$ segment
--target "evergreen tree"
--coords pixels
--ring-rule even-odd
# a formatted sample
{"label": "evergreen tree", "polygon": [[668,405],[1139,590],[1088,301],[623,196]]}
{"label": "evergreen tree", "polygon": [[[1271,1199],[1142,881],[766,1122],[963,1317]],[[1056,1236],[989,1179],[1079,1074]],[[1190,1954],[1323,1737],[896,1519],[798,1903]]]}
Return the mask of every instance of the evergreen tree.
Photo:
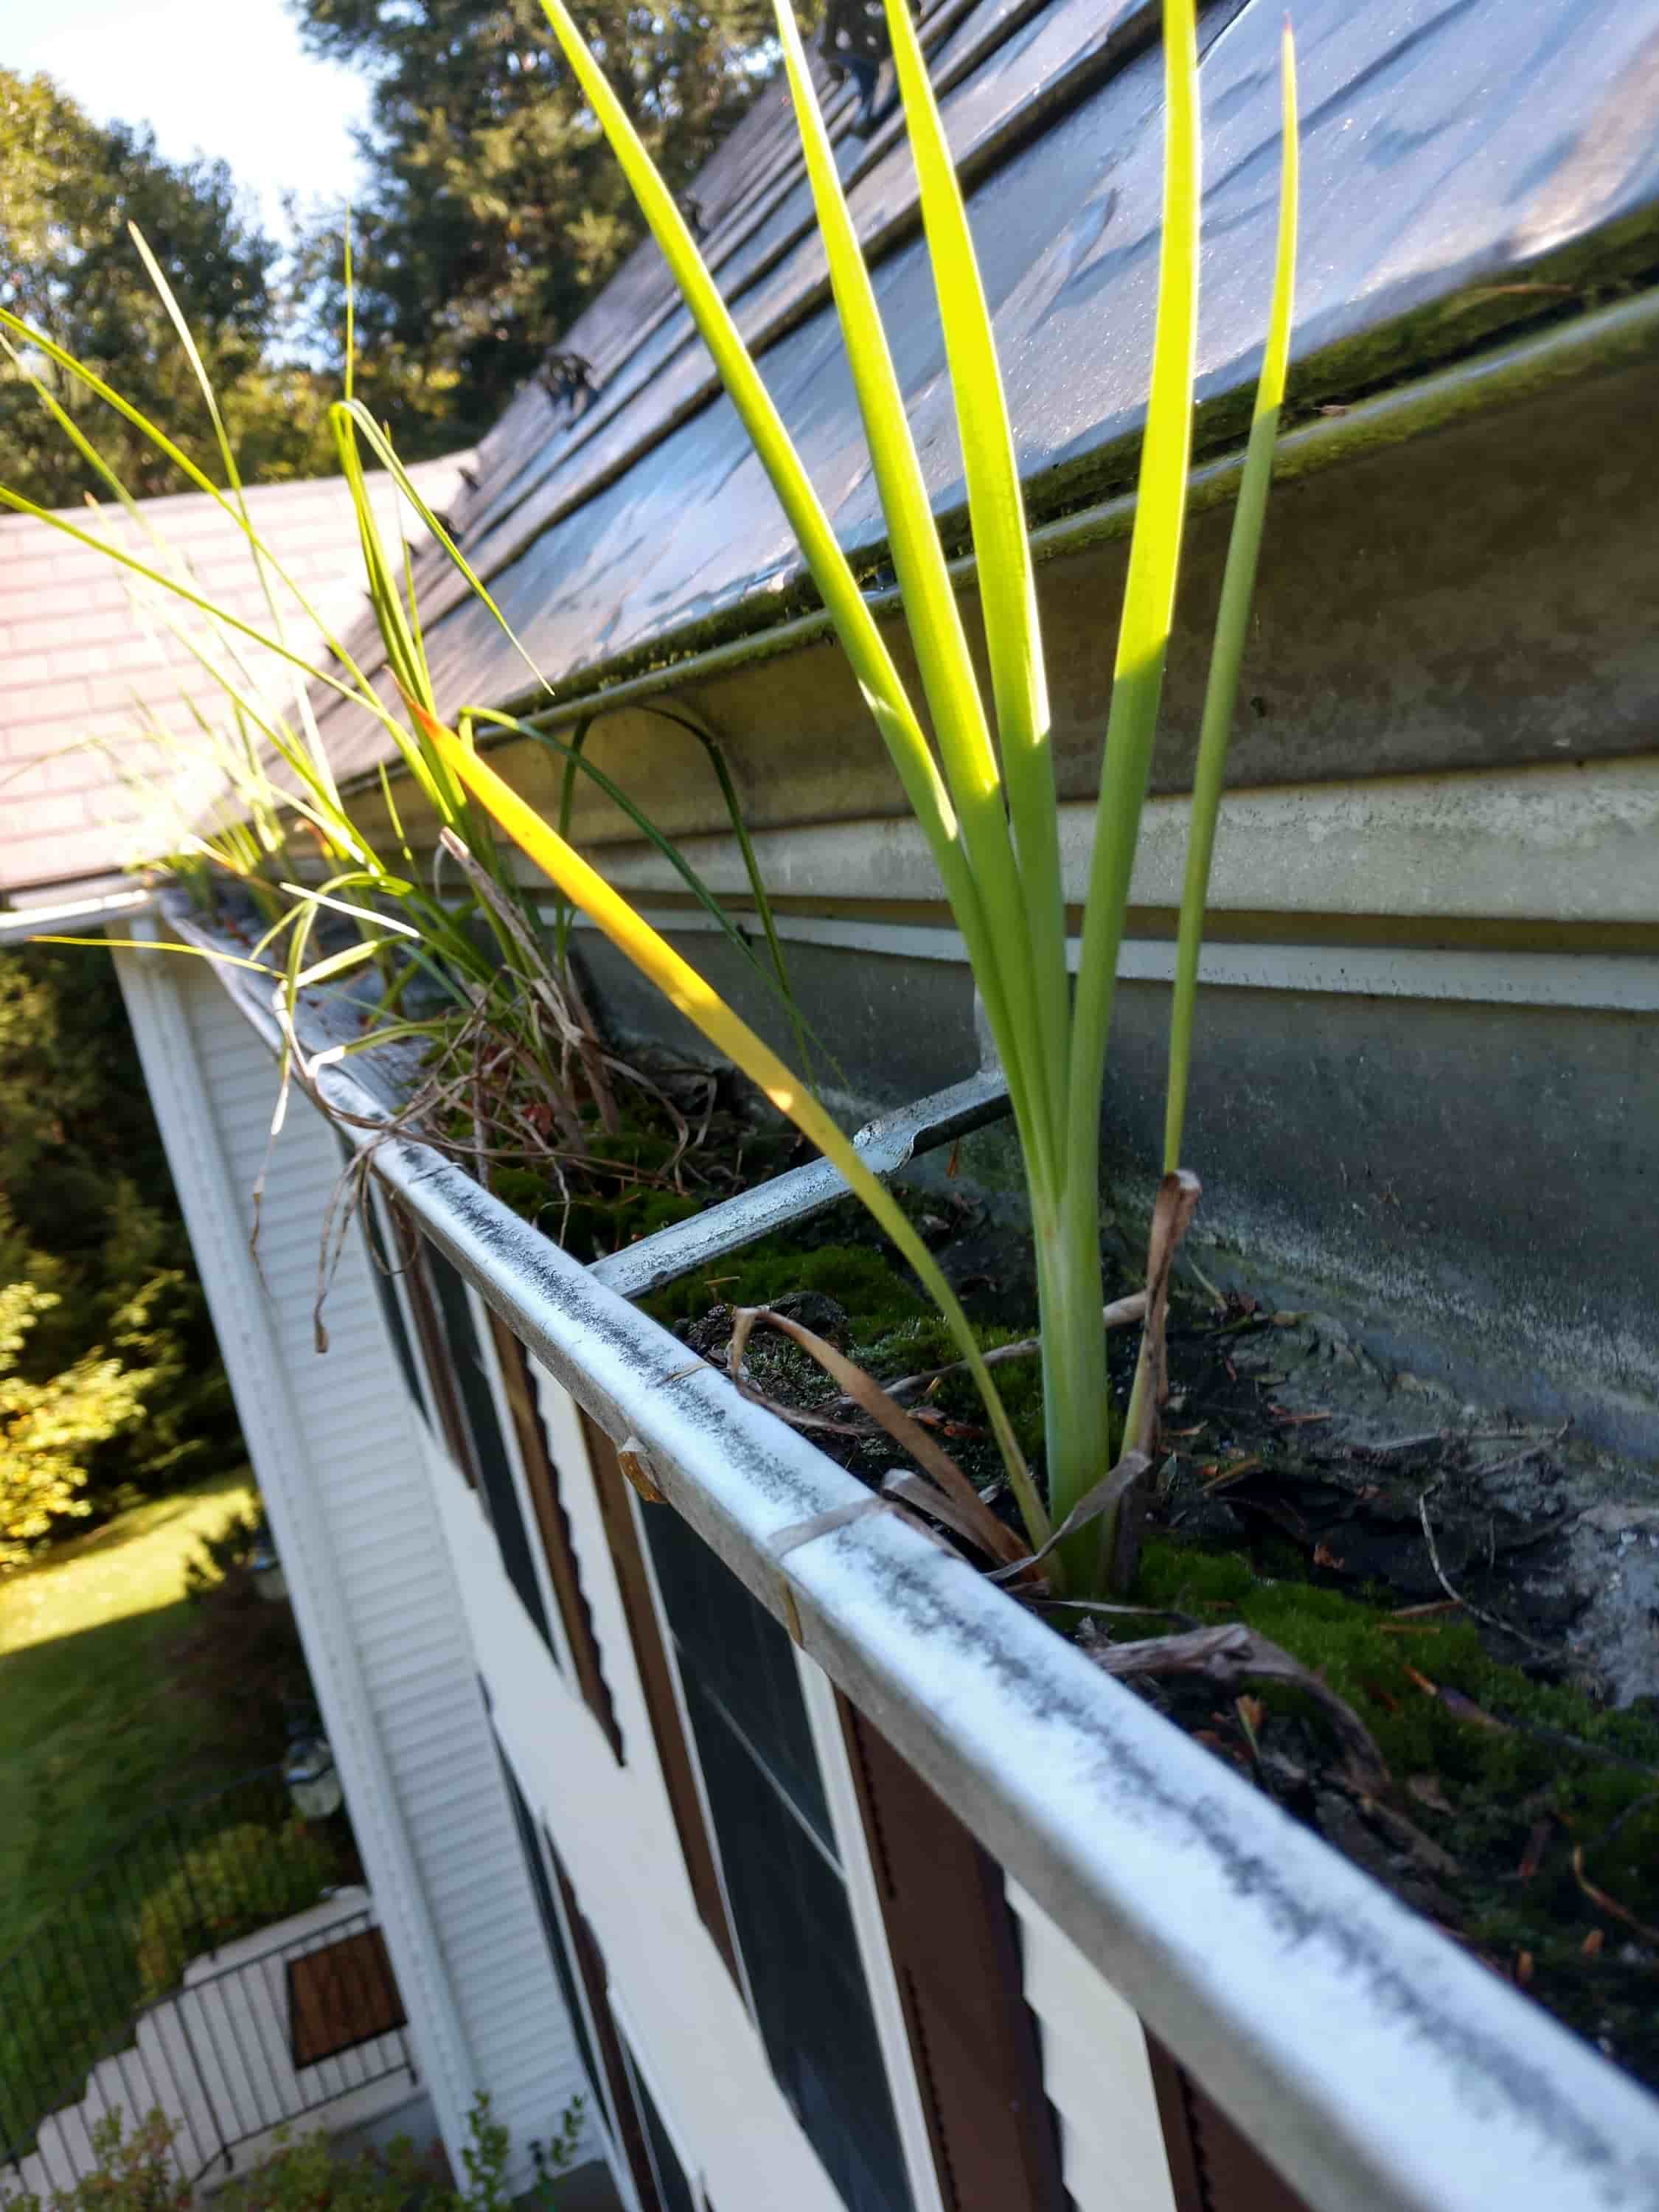
{"label": "evergreen tree", "polygon": [[[167,162],[147,130],[94,124],[44,75],[27,78],[0,66],[0,304],[106,379],[215,477],[219,469],[210,424],[187,360],[135,250],[126,226],[136,222],[173,287],[222,401],[246,474],[254,481],[326,472],[335,465],[324,412],[330,386],[307,366],[276,366],[270,356],[283,305],[273,281],[279,248],[246,216],[224,162]],[[88,492],[107,499],[108,489],[42,405],[23,370],[36,374],[137,496],[189,489],[185,479],[137,433],[36,349],[23,348],[21,363],[0,351],[0,481],[47,506],[67,506]]]}
{"label": "evergreen tree", "polygon": [[[532,0],[296,0],[307,42],[318,54],[374,73],[371,126],[362,143],[374,181],[353,220],[362,391],[410,453],[440,451],[481,435],[641,234],[630,194]],[[585,21],[614,84],[672,186],[684,187],[744,110],[771,63],[771,9],[763,0],[697,0],[662,11],[598,0]],[[309,265],[321,331],[333,334],[343,324],[338,227],[313,238]]]}

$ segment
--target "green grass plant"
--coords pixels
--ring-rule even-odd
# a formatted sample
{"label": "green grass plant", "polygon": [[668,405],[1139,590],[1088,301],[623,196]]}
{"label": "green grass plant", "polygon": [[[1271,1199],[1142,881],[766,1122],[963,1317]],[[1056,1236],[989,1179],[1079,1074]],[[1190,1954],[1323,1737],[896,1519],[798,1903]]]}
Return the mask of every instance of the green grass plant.
{"label": "green grass plant", "polygon": [[[877,304],[787,0],[778,0],[778,29],[833,288],[921,684],[921,703],[908,694],[814,488],[674,200],[560,0],[543,0],[555,33],[620,161],[781,501],[927,840],[962,935],[1008,1081],[1030,1201],[1041,1318],[1048,1497],[1040,1501],[968,1324],[928,1255],[799,1082],[474,754],[433,732],[457,775],[561,886],[834,1159],[939,1302],[981,1389],[1032,1543],[1042,1543],[1106,1478],[1115,1452],[1102,1328],[1098,1129],[1115,980],[1178,580],[1190,447],[1198,286],[1200,120],[1193,0],[1165,0],[1164,211],[1157,325],[1136,508],[1075,990],[1069,994],[1055,789],[1034,577],[1011,425],[963,197],[904,0],[888,0],[888,25],[914,155],[959,429],[991,674],[995,731],[978,682]],[[1285,39],[1281,218],[1264,362],[1212,654],[1182,927],[1170,1064],[1168,1139],[1178,1167],[1200,941],[1220,787],[1288,357],[1295,251],[1297,131],[1292,52]],[[1110,1514],[1069,1539],[1052,1572],[1086,1584],[1115,1553]],[[1139,1438],[1147,1410],[1132,1402],[1127,1434]]]}
{"label": "green grass plant", "polygon": [[[596,771],[580,732],[565,744],[566,803],[549,823],[495,772],[476,750],[478,734],[543,735],[491,708],[439,701],[431,681],[411,572],[384,545],[368,495],[367,462],[386,468],[430,535],[517,647],[501,611],[351,390],[333,414],[339,459],[356,504],[368,590],[395,697],[386,698],[322,624],[336,662],[314,679],[380,720],[392,757],[466,862],[460,897],[442,892],[402,836],[390,778],[380,778],[394,849],[379,851],[337,791],[280,609],[288,599],[312,622],[316,612],[259,544],[205,374],[198,379],[218,439],[226,487],[216,486],[104,381],[0,309],[0,328],[22,358],[32,346],[146,434],[241,530],[268,585],[269,628],[218,615],[219,660],[237,734],[222,754],[237,819],[193,843],[198,859],[247,883],[270,918],[250,957],[273,970],[289,1022],[288,1068],[308,1073],[291,1024],[300,991],[374,963],[379,997],[360,1044],[417,1036],[452,1061],[433,1079],[445,1103],[481,1094],[477,1060],[455,1067],[456,1039],[505,1041],[519,1079],[569,1088],[574,1064],[544,1002],[562,980],[535,949],[532,915],[500,842],[515,843],[837,1167],[934,1299],[976,1382],[1031,1544],[1096,1505],[1103,1525],[1071,1534],[1048,1568],[1054,1582],[1089,1586],[1115,1561],[1109,1475],[1121,1443],[1146,1441],[1156,1356],[1146,1357],[1124,1423],[1113,1419],[1103,1332],[1098,1130],[1117,971],[1179,574],[1191,438],[1199,266],[1200,117],[1194,0],[1164,0],[1164,183],[1157,318],[1140,471],[1075,988],[1070,982],[1049,713],[1033,567],[1013,437],[966,209],[908,6],[887,0],[888,25],[913,153],[957,421],[991,683],[982,694],[875,298],[787,0],[776,0],[779,39],[921,688],[911,696],[809,476],[678,206],[560,0],[543,0],[555,34],[623,170],[781,501],[925,837],[968,951],[1006,1074],[1026,1174],[1041,1320],[1046,1500],[953,1292],[902,1207],[866,1169],[802,1073],[781,1059],[568,843],[569,779]],[[1295,252],[1297,132],[1293,58],[1286,28],[1279,230],[1261,377],[1212,656],[1182,915],[1170,1062],[1165,1172],[1178,1167],[1210,857],[1288,358]],[[264,646],[295,671],[292,714],[275,714],[234,672],[247,643]],[[106,544],[112,557],[211,622],[215,611],[188,579]],[[793,1013],[764,891],[751,865],[766,949],[750,957]],[[402,1000],[417,971],[451,1002],[443,1017],[405,1016]],[[301,880],[290,855],[295,823],[319,846],[323,861]],[[356,941],[322,950],[321,926],[337,915],[358,925]],[[196,358],[157,264],[140,246],[193,364]],[[638,808],[600,779],[659,850],[672,852]],[[1,489],[0,504],[40,512]]]}

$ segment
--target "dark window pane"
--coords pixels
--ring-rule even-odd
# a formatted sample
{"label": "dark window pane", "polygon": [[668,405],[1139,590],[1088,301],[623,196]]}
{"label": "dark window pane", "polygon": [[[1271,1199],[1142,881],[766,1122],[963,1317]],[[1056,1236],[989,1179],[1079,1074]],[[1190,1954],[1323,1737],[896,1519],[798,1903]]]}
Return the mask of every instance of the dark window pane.
{"label": "dark window pane", "polygon": [[672,1510],[650,1510],[644,1516],[665,1608],[685,1675],[695,1680],[829,1849],[834,1849],[832,1827],[789,1638],[693,1529]]}
{"label": "dark window pane", "polygon": [[[387,1250],[371,1183],[364,1184],[360,1214],[368,1249],[371,1275],[408,1395],[421,1419],[431,1426],[431,1418],[419,1379],[419,1372],[393,1278],[395,1264]],[[349,1167],[356,1157],[355,1149],[342,1133],[336,1131],[340,1150]]]}
{"label": "dark window pane", "polygon": [[591,2100],[597,2099],[599,2075],[572,1963],[568,1952],[533,1819],[509,1763],[497,1742],[497,1753],[507,1789],[551,1962],[577,2044]]}
{"label": "dark window pane", "polygon": [[687,1699],[724,1866],[731,1911],[773,2073],[851,2212],[898,2212],[911,2203],[889,2091],[843,1877],[812,1829],[797,1814],[693,1680],[687,1681]]}
{"label": "dark window pane", "polygon": [[799,1675],[787,1636],[687,1524],[664,1506],[644,1514],[706,1789],[734,1928],[773,2072],[850,2212],[907,2212],[911,2202],[888,2083]]}
{"label": "dark window pane", "polygon": [[428,1241],[424,1247],[489,1520],[495,1531],[505,1571],[551,1654],[553,1649],[548,1621],[487,1366],[462,1276],[451,1262]]}
{"label": "dark window pane", "polygon": [[630,2052],[629,2070],[637,2101],[645,2123],[652,2160],[656,2174],[663,2212],[699,2212],[691,2186],[666,2130],[658,2108]]}

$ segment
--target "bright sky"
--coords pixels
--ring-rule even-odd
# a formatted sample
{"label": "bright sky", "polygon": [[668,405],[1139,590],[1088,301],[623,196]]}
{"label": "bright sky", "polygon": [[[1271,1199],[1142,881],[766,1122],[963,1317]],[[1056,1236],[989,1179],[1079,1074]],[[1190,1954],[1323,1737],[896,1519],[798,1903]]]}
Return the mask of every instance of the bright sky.
{"label": "bright sky", "polygon": [[280,195],[286,190],[337,200],[352,187],[355,163],[350,127],[362,118],[368,87],[350,72],[308,58],[284,0],[0,0],[0,64],[27,75],[43,70],[96,119],[149,124],[164,156],[179,161],[199,152],[228,160],[238,181],[259,198],[266,228],[282,236]]}

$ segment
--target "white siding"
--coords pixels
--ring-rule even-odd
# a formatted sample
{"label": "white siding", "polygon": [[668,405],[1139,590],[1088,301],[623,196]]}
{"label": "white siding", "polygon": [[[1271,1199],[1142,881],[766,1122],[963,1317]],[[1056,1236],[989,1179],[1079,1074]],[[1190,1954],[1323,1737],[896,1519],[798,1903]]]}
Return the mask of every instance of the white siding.
{"label": "white siding", "polygon": [[1045,2089],[1060,2118],[1064,2179],[1080,2212],[1176,2212],[1173,2190],[1143,2030],[1137,2014],[1026,1893],[1011,1880],[1007,1893],[1020,1922],[1025,1995],[1039,2026]]}
{"label": "white siding", "polygon": [[528,2184],[527,2139],[548,2135],[581,2081],[575,2047],[553,1977],[493,1742],[432,1486],[424,1430],[404,1392],[360,1234],[349,1237],[325,1304],[329,1351],[317,1354],[312,1322],[324,1212],[342,1164],[333,1133],[297,1091],[267,1168],[257,1271],[245,1242],[277,1083],[271,1058],[202,963],[135,951],[121,960],[137,1035],[257,1474],[266,1498],[428,2086],[453,2157],[472,2091],[484,2086],[514,2138],[514,2186]]}
{"label": "white siding", "polygon": [[621,1765],[567,1675],[557,1674],[510,1588],[459,1477],[446,1474],[438,1491],[463,1600],[501,1733],[526,1797],[546,1822],[605,1956],[622,2017],[691,2177],[720,2212],[842,2212],[842,2202],[773,2079],[760,2038],[696,1908],[661,1774],[578,1419],[568,1394],[538,1368],[540,1403],[626,1753]]}

